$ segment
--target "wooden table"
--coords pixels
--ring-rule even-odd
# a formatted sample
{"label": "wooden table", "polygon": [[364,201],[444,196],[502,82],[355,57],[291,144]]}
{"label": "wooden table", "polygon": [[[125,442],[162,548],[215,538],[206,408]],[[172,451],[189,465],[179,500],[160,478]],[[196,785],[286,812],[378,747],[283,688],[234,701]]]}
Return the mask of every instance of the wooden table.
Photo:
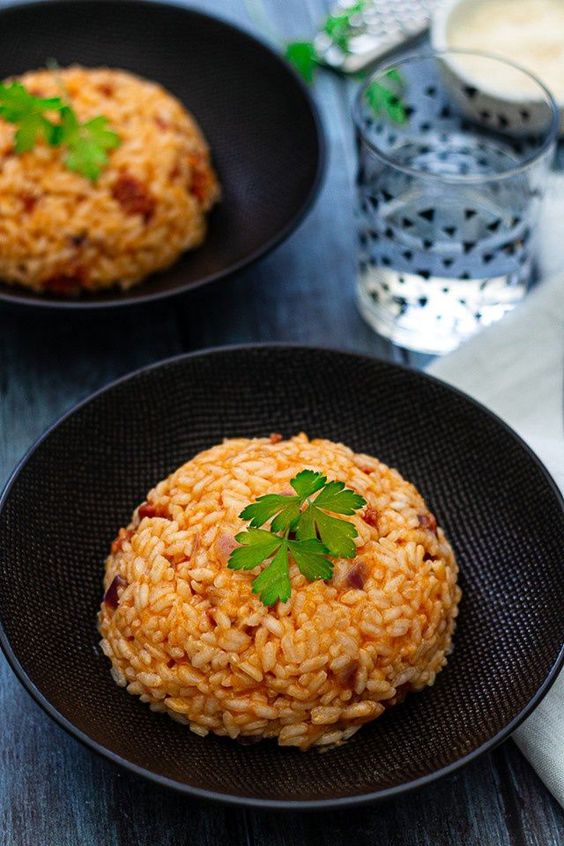
{"label": "wooden table", "polygon": [[[138,779],[94,756],[58,728],[31,700],[0,657],[0,843],[4,846],[205,846],[267,846],[346,843],[415,846],[559,846],[564,843],[564,814],[511,741],[454,776],[406,798],[371,808],[334,813],[281,815],[232,809],[189,800]],[[4,481],[22,454],[50,423],[89,393],[133,369],[174,354],[220,344],[278,340],[336,345],[395,359],[400,354],[366,328],[354,304],[355,256],[352,204],[355,158],[349,112],[352,87],[328,72],[320,76],[315,88],[329,143],[329,165],[326,183],[312,213],[294,236],[261,264],[209,289],[157,306],[105,315],[56,317],[0,308],[0,483]],[[324,0],[265,0],[271,21],[287,38],[307,37],[328,6]],[[254,29],[243,0],[208,0],[195,4]]]}

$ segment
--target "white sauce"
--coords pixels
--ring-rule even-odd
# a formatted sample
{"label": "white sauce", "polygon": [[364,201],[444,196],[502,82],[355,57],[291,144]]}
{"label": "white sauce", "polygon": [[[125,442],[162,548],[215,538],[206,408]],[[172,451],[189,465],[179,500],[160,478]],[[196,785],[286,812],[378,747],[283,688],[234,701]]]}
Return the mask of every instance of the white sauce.
{"label": "white sauce", "polygon": [[[456,7],[450,16],[447,27],[447,42],[449,47],[463,49],[473,49],[500,55],[522,66],[537,76],[551,91],[557,101],[564,101],[564,0],[472,0]],[[524,77],[507,68],[497,65],[495,73],[495,89],[516,95],[520,93],[534,93]],[[480,69],[480,59],[464,58],[465,69],[478,78],[492,73],[491,63],[486,72],[484,63]],[[515,84],[519,85],[520,91],[515,91]]]}

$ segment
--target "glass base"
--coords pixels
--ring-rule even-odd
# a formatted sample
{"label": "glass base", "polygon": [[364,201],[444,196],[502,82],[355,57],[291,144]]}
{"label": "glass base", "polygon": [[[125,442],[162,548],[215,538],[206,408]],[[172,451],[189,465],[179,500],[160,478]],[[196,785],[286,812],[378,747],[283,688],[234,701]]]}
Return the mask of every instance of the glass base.
{"label": "glass base", "polygon": [[522,300],[526,293],[526,273],[487,279],[471,279],[467,280],[438,278],[424,279],[387,268],[370,267],[361,275],[358,285],[358,306],[363,317],[376,332],[401,347],[429,355],[441,355],[452,351],[471,336],[500,319]]}

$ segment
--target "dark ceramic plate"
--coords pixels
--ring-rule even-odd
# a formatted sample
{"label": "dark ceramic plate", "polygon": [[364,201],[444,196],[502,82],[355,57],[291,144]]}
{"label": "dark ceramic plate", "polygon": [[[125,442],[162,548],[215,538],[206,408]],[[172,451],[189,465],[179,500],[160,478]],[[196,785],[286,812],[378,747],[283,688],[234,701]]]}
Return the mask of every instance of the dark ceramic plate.
{"label": "dark ceramic plate", "polygon": [[279,56],[248,34],[216,18],[170,3],[123,0],[50,0],[5,8],[0,13],[0,79],[42,66],[52,56],[63,66],[73,63],[124,68],[163,84],[193,112],[207,137],[223,188],[223,200],[211,214],[208,236],[201,247],[182,256],[174,266],[129,290],[93,294],[70,300],[0,284],[0,299],[21,304],[81,309],[132,304],[169,296],[220,278],[260,258],[294,230],[313,201],[319,187],[324,158],[321,130],[311,98],[297,76]]}
{"label": "dark ceramic plate", "polygon": [[[274,807],[334,807],[398,794],[453,771],[505,738],[538,703],[562,664],[564,514],[562,500],[549,476],[528,448],[500,420],[462,394],[425,375],[387,363],[350,354],[296,347],[250,347],[219,350],[177,358],[141,371],[103,390],[61,420],[34,448],[13,476],[0,505],[0,636],[10,663],[27,689],[56,721],[88,746],[137,773],[190,794],[244,804]],[[463,594],[454,651],[434,687],[415,695],[357,733],[346,746],[322,754],[277,747],[272,741],[249,747],[211,736],[202,739],[165,716],[157,715],[112,682],[108,662],[97,647],[96,612],[100,601],[103,563],[110,541],[151,486],[197,452],[231,436],[263,436],[275,430],[289,436],[301,430],[347,443],[396,467],[422,490],[454,544],[460,566]]]}

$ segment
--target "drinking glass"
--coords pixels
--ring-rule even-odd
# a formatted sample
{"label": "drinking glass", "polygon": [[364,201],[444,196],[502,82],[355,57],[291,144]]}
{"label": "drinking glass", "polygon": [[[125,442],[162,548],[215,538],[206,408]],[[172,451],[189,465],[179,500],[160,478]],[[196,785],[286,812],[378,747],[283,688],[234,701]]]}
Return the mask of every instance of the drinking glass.
{"label": "drinking glass", "polygon": [[447,353],[472,334],[502,317],[524,297],[530,280],[534,251],[535,233],[558,130],[559,114],[553,98],[541,82],[521,68],[496,57],[465,51],[446,51],[416,55],[379,67],[361,88],[354,107],[359,162],[358,177],[358,297],[361,313],[377,332],[403,347],[433,354]]}

